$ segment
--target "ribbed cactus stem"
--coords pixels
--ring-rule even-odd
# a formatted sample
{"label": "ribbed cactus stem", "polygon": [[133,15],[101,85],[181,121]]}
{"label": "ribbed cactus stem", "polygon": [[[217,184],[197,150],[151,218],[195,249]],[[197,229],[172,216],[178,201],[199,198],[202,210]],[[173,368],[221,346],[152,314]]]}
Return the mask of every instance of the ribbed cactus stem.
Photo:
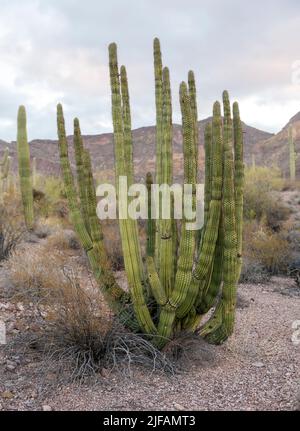
{"label": "ribbed cactus stem", "polygon": [[[155,38],[153,43],[154,65],[155,87],[156,120],[156,184],[161,185],[162,183],[162,158],[163,136],[163,72],[162,57],[159,38]],[[160,260],[161,238],[160,229],[161,227],[160,220],[156,220],[156,238],[155,259],[156,265],[159,271]],[[161,217],[161,207],[162,203],[160,198],[158,203],[159,205],[160,215]]]}
{"label": "ribbed cactus stem", "polygon": [[158,38],[154,38],[154,63],[155,85],[156,114],[156,183],[161,185],[162,181],[162,156],[163,126],[162,122],[163,108],[163,71],[161,50],[160,46],[160,42]]}
{"label": "ribbed cactus stem", "polygon": [[127,74],[125,66],[121,66],[120,73],[121,86],[122,102],[123,120],[124,128],[124,154],[125,170],[127,174],[128,186],[130,186],[133,182],[134,175],[133,170],[133,153],[132,140],[131,119],[130,102],[128,84]]}
{"label": "ribbed cactus stem", "polygon": [[233,148],[233,134],[231,114],[228,92],[224,91],[223,95],[224,117],[224,176],[223,199],[224,231],[223,279],[222,296],[211,322],[210,321],[202,331],[202,335],[206,335],[207,339],[211,342],[218,344],[224,342],[231,334],[234,326],[236,298],[238,263],[237,256],[237,238],[236,223],[235,194],[235,188]]}
{"label": "ribbed cactus stem", "polygon": [[89,217],[88,210],[88,204],[86,183],[89,179],[89,172],[85,172],[83,160],[84,155],[83,154],[83,145],[79,120],[76,117],[74,120],[74,130],[73,141],[75,157],[77,174],[77,180],[79,193],[80,203],[80,207],[82,214],[82,216],[87,232],[90,233]]}
{"label": "ribbed cactus stem", "polygon": [[[125,313],[124,308],[124,304],[129,301],[129,296],[118,286],[113,277],[112,274],[107,276],[106,266],[101,267],[99,263],[99,249],[95,247],[96,237],[92,238],[86,229],[79,206],[79,202],[68,154],[68,146],[66,137],[65,124],[62,105],[60,103],[57,107],[57,114],[58,142],[59,148],[61,169],[71,217],[71,220],[80,242],[86,253],[95,277],[99,284],[110,306],[119,313]],[[92,188],[91,179],[89,176],[90,187],[87,193],[90,198],[90,215],[95,222],[94,212],[96,212],[94,191]],[[85,159],[85,162],[89,165],[87,171],[90,167],[89,160],[83,150],[82,155]],[[101,242],[101,233],[99,239]]]}
{"label": "ribbed cactus stem", "polygon": [[18,158],[19,170],[20,186],[23,205],[24,211],[25,222],[28,230],[32,230],[34,223],[34,216],[33,197],[32,182],[30,160],[30,150],[27,137],[26,111],[24,106],[20,106],[18,113],[18,122],[17,145]]}
{"label": "ribbed cactus stem", "polygon": [[242,123],[240,119],[239,105],[236,101],[233,105],[233,116],[234,138],[234,172],[235,204],[236,231],[237,237],[237,255],[238,259],[237,266],[237,280],[239,280],[242,266],[242,252],[243,234],[242,236],[243,228],[243,204],[244,182],[244,172],[243,149],[243,132]]}
{"label": "ribbed cactus stem", "polygon": [[[171,95],[169,69],[165,67],[163,70],[163,101],[162,124],[163,134],[161,154],[161,179],[162,183],[171,186],[173,181],[172,145],[172,114]],[[169,219],[163,219],[159,221],[160,250],[159,255],[159,274],[161,282],[168,296],[170,295],[172,288],[172,282],[174,277],[173,270],[173,249],[172,226],[172,221],[170,217]],[[165,202],[161,201],[161,205],[165,205]]]}
{"label": "ribbed cactus stem", "polygon": [[211,123],[208,123],[205,128],[205,175],[204,198],[204,226],[206,226],[208,217],[211,199],[212,177],[212,127]]}
{"label": "ribbed cactus stem", "polygon": [[155,249],[155,221],[152,217],[152,190],[153,178],[151,173],[147,173],[146,182],[147,190],[148,196],[147,194],[148,202],[148,209],[147,230],[147,256],[149,256],[154,257]]}
{"label": "ribbed cactus stem", "polygon": [[195,140],[194,138],[195,150],[195,157],[197,162],[196,165],[196,177],[197,179],[198,164],[199,142],[198,116],[197,99],[197,94],[195,78],[194,73],[193,71],[189,71],[188,76],[188,86],[192,112],[194,123],[194,132]]}
{"label": "ribbed cactus stem", "polygon": [[[119,224],[124,258],[124,262],[130,291],[132,295],[134,309],[140,326],[145,333],[154,334],[157,332],[149,311],[145,301],[144,289],[143,284],[144,280],[141,276],[141,261],[140,250],[136,248],[136,243],[134,237],[136,230],[136,221],[128,218],[121,219]],[[124,128],[123,119],[122,102],[117,55],[117,47],[115,43],[109,44],[109,56],[110,76],[112,100],[112,112],[114,132],[115,163],[117,176],[126,175],[126,170],[124,146],[124,136],[123,132]]]}

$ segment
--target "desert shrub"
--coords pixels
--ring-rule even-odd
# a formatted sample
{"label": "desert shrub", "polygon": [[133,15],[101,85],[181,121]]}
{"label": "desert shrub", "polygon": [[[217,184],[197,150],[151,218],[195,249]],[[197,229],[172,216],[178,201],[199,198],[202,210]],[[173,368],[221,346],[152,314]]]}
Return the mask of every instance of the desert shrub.
{"label": "desert shrub", "polygon": [[41,220],[40,219],[36,225],[35,224],[34,232],[36,236],[40,239],[44,239],[48,237],[53,234],[53,229],[49,224],[45,223]]}
{"label": "desert shrub", "polygon": [[286,238],[286,232],[274,232],[266,226],[255,221],[245,223],[244,230],[244,265],[242,277],[243,281],[249,280],[249,273],[253,270],[255,279],[259,273],[263,278],[265,272],[273,275],[282,273],[286,275],[292,257],[293,251],[291,244]]}
{"label": "desert shrub", "polygon": [[66,261],[66,256],[62,253],[52,250],[50,254],[45,247],[41,245],[37,245],[33,247],[20,247],[13,253],[8,261],[7,266],[10,272],[10,276],[14,287],[13,294],[22,298],[34,301],[41,301],[46,300],[49,293],[54,294],[61,288],[62,279],[61,274]]}
{"label": "desert shrub", "polygon": [[112,269],[116,271],[120,271],[120,270],[124,269],[124,264],[122,248],[118,224],[115,220],[106,220],[102,222],[102,226],[104,238],[105,245],[108,251],[109,261]]}
{"label": "desert shrub", "polygon": [[79,250],[81,247],[78,239],[74,231],[73,231],[69,229],[57,229],[57,231],[47,239],[47,248],[49,248],[49,250],[53,249],[62,250],[66,250],[70,249],[73,250]]}
{"label": "desert shrub", "polygon": [[264,283],[268,281],[269,281],[271,275],[263,265],[262,263],[255,259],[250,259],[246,256],[243,261],[243,265],[240,280],[241,283],[250,283],[257,284]]}
{"label": "desert shrub", "polygon": [[283,181],[280,175],[280,171],[276,168],[258,167],[254,169],[250,168],[245,170],[244,213],[244,215],[246,220],[256,220],[260,222],[263,218],[267,226],[271,229],[277,231],[279,230],[282,223],[284,221],[289,217],[290,211],[281,201],[278,197],[275,192],[281,190],[283,186]]}
{"label": "desert shrub", "polygon": [[25,230],[23,225],[17,222],[12,219],[4,208],[0,208],[0,262],[9,258],[23,238]]}
{"label": "desert shrub", "polygon": [[62,215],[62,218],[65,217],[65,213],[62,209],[65,204],[65,195],[63,183],[59,177],[49,176],[44,176],[38,175],[35,189],[33,190],[36,215],[44,217],[49,217],[55,215]]}

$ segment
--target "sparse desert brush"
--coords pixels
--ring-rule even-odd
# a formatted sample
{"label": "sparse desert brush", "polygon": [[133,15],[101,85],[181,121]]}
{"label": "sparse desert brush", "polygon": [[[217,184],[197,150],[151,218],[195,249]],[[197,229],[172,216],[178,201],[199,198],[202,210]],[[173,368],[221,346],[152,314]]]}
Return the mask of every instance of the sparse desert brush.
{"label": "sparse desert brush", "polygon": [[290,242],[287,240],[282,232],[274,232],[264,225],[259,225],[257,222],[253,221],[249,223],[245,223],[244,230],[244,258],[247,272],[251,271],[251,265],[254,272],[255,267],[263,272],[267,271],[270,274],[274,274],[287,273],[292,254],[292,248]]}
{"label": "sparse desert brush", "polygon": [[290,211],[281,201],[275,193],[276,191],[280,191],[283,187],[284,181],[281,176],[280,171],[276,168],[259,167],[246,169],[244,195],[244,215],[246,220],[256,220],[260,223],[264,218],[264,221],[270,229],[277,231],[279,230],[282,223],[284,221],[289,217]]}
{"label": "sparse desert brush", "polygon": [[251,186],[255,187],[259,187],[262,191],[280,191],[284,188],[285,181],[279,168],[275,166],[269,167],[258,166],[254,168],[253,167],[249,167],[245,169],[245,186],[251,187]]}
{"label": "sparse desert brush", "polygon": [[73,231],[69,229],[65,229],[59,228],[48,238],[45,247],[49,248],[50,252],[52,250],[77,250],[81,248],[77,237],[74,231]]}
{"label": "sparse desert brush", "polygon": [[15,251],[7,262],[7,266],[10,272],[11,280],[14,286],[13,294],[24,299],[40,301],[46,299],[50,292],[54,293],[61,288],[62,280],[61,274],[66,262],[67,256],[55,250],[50,250],[40,244],[34,247],[20,247]]}
{"label": "sparse desert brush", "polygon": [[113,270],[118,271],[124,269],[124,264],[123,255],[120,237],[119,228],[117,223],[113,220],[106,220],[102,222],[102,226],[104,237],[105,244],[109,252],[109,261],[110,265]]}
{"label": "sparse desert brush", "polygon": [[20,223],[18,219],[12,218],[4,207],[0,207],[0,262],[9,258],[23,238],[24,232],[25,231],[24,226]]}
{"label": "sparse desert brush", "polygon": [[34,197],[35,209],[38,217],[45,217],[58,216],[62,218],[66,217],[67,215],[66,211],[64,210],[65,206],[65,195],[63,185],[61,179],[53,176],[45,176],[37,175],[36,185],[34,189]]}

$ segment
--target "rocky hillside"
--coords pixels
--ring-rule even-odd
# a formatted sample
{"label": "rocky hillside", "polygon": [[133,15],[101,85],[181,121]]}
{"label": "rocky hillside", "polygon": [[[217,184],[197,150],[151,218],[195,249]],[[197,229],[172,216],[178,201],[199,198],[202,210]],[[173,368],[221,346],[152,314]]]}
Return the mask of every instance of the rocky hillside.
{"label": "rocky hillside", "polygon": [[[289,158],[288,135],[289,126],[292,126],[295,143],[296,151],[298,155],[300,154],[300,111],[293,117],[292,117],[285,127],[278,133],[270,137],[264,141],[257,141],[254,146],[253,149],[257,163],[270,166],[271,164],[277,165],[281,168],[285,176],[289,176]],[[300,155],[298,156],[296,164],[297,177],[300,178]]]}
{"label": "rocky hillside", "polygon": [[[142,179],[147,171],[154,171],[155,163],[155,127],[144,127],[133,131],[135,170],[137,179]],[[98,173],[102,179],[111,179],[113,175],[113,134],[100,134],[102,135],[84,136],[84,141],[85,145],[89,150],[92,156],[94,171]],[[59,170],[59,158],[58,154],[57,141],[51,140],[33,140],[30,144],[32,157],[36,157],[38,171],[45,174],[58,174]],[[254,128],[244,124],[245,144],[245,155],[246,163],[250,163],[252,151],[255,146],[273,137],[273,135]],[[181,177],[183,168],[182,161],[182,140],[181,127],[178,125],[174,125],[173,141],[174,153],[174,164],[175,180]],[[211,119],[209,118],[199,122],[200,138],[199,164],[201,177],[203,176],[204,170],[203,162],[204,158],[203,142],[204,138],[204,130],[206,123]],[[12,165],[14,170],[17,168],[16,145],[15,141],[9,144],[0,140],[0,154],[7,145],[10,150],[10,155],[13,161]],[[72,137],[68,138],[70,145],[70,152],[73,158]]]}

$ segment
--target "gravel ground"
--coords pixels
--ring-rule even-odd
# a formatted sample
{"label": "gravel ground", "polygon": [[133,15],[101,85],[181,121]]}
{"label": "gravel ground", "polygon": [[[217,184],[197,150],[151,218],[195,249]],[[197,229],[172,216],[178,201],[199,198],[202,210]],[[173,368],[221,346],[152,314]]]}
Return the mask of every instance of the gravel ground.
{"label": "gravel ground", "polygon": [[[289,410],[300,409],[300,346],[292,343],[293,322],[300,319],[300,293],[292,279],[274,278],[266,285],[240,285],[235,333],[227,343],[220,347],[209,346],[199,341],[192,350],[188,367],[174,377],[159,373],[151,373],[142,369],[133,369],[131,377],[125,377],[116,371],[103,373],[94,385],[80,386],[67,384],[53,387],[50,392],[42,393],[41,388],[44,384],[40,373],[43,363],[38,353],[23,354],[11,352],[9,357],[0,346],[0,410],[87,410],[91,411],[108,410]],[[30,322],[30,314],[42,313],[32,305],[12,304],[0,299],[0,319],[7,323],[9,341],[19,333],[26,330],[25,314]],[[47,373],[46,378],[51,380],[51,373]]]}

